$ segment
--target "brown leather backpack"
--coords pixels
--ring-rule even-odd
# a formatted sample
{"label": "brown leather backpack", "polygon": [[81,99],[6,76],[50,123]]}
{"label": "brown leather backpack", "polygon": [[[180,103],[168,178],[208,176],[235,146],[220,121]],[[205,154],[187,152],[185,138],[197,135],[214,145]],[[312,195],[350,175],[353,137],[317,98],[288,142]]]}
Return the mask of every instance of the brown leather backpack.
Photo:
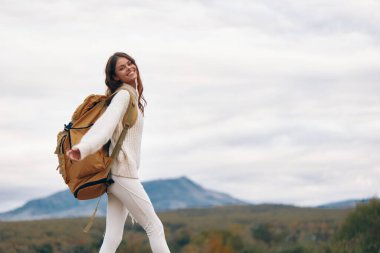
{"label": "brown leather backpack", "polygon": [[78,161],[69,159],[66,155],[66,151],[72,148],[72,146],[80,142],[82,137],[91,127],[94,123],[102,114],[110,103],[117,91],[110,96],[90,94],[76,109],[72,116],[71,122],[64,126],[64,130],[60,131],[57,136],[57,144],[55,153],[58,157],[59,164],[57,168],[76,199],[85,200],[96,198],[105,193],[109,184],[114,183],[110,177],[110,171],[112,163],[120,150],[123,141],[127,132],[128,128],[132,127],[136,120],[138,107],[136,98],[132,92],[126,89],[131,94],[127,111],[123,118],[124,128],[115,146],[111,155],[108,154],[108,149],[110,144],[110,140],[99,150],[95,153],[88,156],[82,160]]}

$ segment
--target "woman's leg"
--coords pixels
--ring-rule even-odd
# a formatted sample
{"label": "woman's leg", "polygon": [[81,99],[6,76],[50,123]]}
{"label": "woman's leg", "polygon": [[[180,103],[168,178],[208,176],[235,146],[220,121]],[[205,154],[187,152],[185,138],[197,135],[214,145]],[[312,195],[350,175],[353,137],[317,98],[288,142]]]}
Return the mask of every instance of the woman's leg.
{"label": "woman's leg", "polygon": [[128,214],[128,211],[121,201],[111,193],[108,191],[107,213],[106,220],[106,229],[105,234],[101,248],[99,253],[115,253],[115,252],[121,241],[123,236],[124,226],[126,218]]}
{"label": "woman's leg", "polygon": [[143,227],[146,232],[149,239],[150,245],[153,253],[170,253],[165,237],[163,224],[155,212],[154,208],[144,188],[139,179],[134,179],[126,178],[122,177],[112,176],[115,182],[112,185],[111,191],[123,204],[128,210],[135,220]]}

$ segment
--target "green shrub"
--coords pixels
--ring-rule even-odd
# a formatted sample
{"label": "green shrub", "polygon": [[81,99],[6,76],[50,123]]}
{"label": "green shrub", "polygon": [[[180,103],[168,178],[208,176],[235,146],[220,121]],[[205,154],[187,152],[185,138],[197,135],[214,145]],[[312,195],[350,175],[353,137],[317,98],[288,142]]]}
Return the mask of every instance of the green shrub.
{"label": "green shrub", "polygon": [[342,253],[343,252],[355,252],[372,253],[376,253],[380,252],[380,200],[373,197],[368,203],[364,204],[360,204],[349,214],[344,222],[341,227],[336,237],[336,241],[335,245],[338,245]]}
{"label": "green shrub", "polygon": [[253,236],[253,237],[266,243],[266,244],[270,244],[271,243],[273,239],[273,234],[272,236],[270,225],[268,224],[260,224],[256,226],[252,228],[251,227],[251,232]]}

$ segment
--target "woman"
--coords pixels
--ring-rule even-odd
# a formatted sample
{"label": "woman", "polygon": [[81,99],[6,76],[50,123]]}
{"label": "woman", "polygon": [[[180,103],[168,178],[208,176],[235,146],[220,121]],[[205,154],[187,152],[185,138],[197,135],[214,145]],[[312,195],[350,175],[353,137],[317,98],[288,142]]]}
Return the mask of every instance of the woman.
{"label": "woman", "polygon": [[166,242],[163,225],[159,218],[156,214],[152,204],[139,179],[138,175],[138,171],[140,160],[140,150],[143,125],[144,108],[146,102],[143,96],[143,87],[138,68],[134,59],[125,53],[117,52],[110,57],[105,68],[106,78],[105,82],[107,86],[107,96],[118,91],[105,111],[98,119],[92,127],[82,138],[80,142],[67,152],[69,158],[75,160],[80,160],[100,149],[111,138],[111,144],[109,148],[109,153],[111,153],[123,128],[122,119],[127,110],[128,105],[131,98],[129,93],[126,89],[130,90],[138,100],[138,116],[136,122],[128,131],[118,156],[111,169],[111,176],[114,181],[107,189],[108,198],[106,224],[106,231],[100,253],[114,253],[122,240],[124,225],[128,214],[130,214],[133,222],[136,220],[145,230],[148,236],[151,248],[154,253],[166,253],[170,251]]}

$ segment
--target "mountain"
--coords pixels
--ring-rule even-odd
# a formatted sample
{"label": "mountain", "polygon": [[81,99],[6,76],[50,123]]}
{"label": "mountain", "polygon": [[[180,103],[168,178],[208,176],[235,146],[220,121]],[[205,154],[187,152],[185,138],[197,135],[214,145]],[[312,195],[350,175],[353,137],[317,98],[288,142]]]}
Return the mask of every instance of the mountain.
{"label": "mountain", "polygon": [[[153,204],[156,211],[162,211],[198,207],[207,207],[229,205],[244,205],[249,203],[234,198],[227,194],[218,192],[204,188],[183,175],[182,177],[171,179],[163,179],[144,182],[142,183]],[[64,190],[51,195],[47,197],[31,200],[22,206],[8,212],[0,213],[0,220],[28,220],[41,219],[90,216],[96,205],[97,199],[82,201],[75,199],[69,190]],[[106,212],[106,195],[103,195],[97,212],[97,216],[105,216]]]}
{"label": "mountain", "polygon": [[359,204],[364,204],[369,202],[369,199],[350,199],[352,200],[347,200],[343,201],[333,202],[317,206],[317,208],[328,209],[342,209],[353,208],[357,206]]}

